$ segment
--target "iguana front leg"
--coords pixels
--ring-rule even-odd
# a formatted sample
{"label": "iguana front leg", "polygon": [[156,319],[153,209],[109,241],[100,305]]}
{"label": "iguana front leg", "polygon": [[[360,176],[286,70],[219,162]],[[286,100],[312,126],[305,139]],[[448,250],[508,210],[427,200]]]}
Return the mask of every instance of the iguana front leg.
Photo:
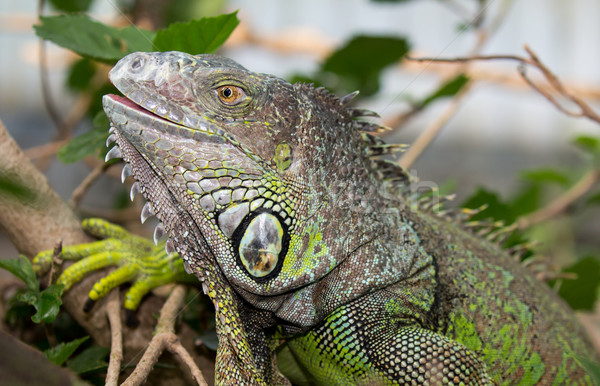
{"label": "iguana front leg", "polygon": [[419,323],[410,317],[411,312],[410,307],[397,307],[397,301],[393,300],[382,301],[381,293],[376,293],[365,298],[337,309],[317,328],[288,342],[289,347],[301,368],[310,369],[309,379],[318,384],[373,384],[464,385],[489,385],[494,383],[488,374],[484,363],[475,353],[464,346],[434,331],[421,327]]}
{"label": "iguana front leg", "polygon": [[[194,277],[185,272],[182,261],[176,253],[166,253],[164,244],[154,245],[150,240],[131,234],[121,227],[101,219],[93,218],[82,221],[82,227],[87,233],[103,240],[92,243],[62,247],[62,258],[66,260],[80,260],[65,269],[59,277],[57,283],[65,285],[65,290],[69,290],[72,286],[94,271],[109,266],[119,267],[95,283],[88,295],[89,299],[85,306],[86,312],[90,309],[94,302],[108,294],[112,289],[126,282],[134,281],[126,294],[124,305],[127,311],[135,311],[143,297],[151,290],[163,285],[175,282],[186,282],[195,281]],[[38,274],[47,271],[52,263],[53,250],[39,252],[33,261],[34,268]]]}

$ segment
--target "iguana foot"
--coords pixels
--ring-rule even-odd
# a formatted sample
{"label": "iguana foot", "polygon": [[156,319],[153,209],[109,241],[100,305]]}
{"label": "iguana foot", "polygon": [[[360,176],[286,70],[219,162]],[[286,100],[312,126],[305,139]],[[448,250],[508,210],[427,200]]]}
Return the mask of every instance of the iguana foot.
{"label": "iguana foot", "polygon": [[[134,282],[125,295],[125,310],[132,311],[137,309],[143,297],[153,289],[165,284],[181,281],[187,281],[194,278],[185,272],[182,261],[176,253],[166,253],[163,243],[156,245],[150,240],[131,234],[123,228],[98,218],[93,218],[82,221],[82,227],[87,233],[103,240],[90,243],[63,247],[61,257],[66,260],[79,260],[63,271],[56,283],[64,285],[66,291],[93,271],[110,266],[118,266],[115,270],[95,283],[88,295],[89,299],[84,306],[84,311],[89,312],[97,300],[105,296],[114,288],[126,282]],[[34,269],[39,275],[45,272],[51,267],[53,251],[47,250],[39,253],[33,260]]]}

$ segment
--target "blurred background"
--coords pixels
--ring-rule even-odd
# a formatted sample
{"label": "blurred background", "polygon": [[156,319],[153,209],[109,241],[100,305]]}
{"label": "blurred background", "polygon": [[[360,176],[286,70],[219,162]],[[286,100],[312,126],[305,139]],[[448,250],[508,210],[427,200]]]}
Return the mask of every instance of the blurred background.
{"label": "blurred background", "polygon": [[[567,117],[520,78],[515,61],[479,61],[464,65],[399,60],[383,67],[368,84],[325,72],[323,65],[332,54],[359,36],[379,36],[405,40],[411,57],[454,58],[475,54],[528,56],[523,48],[526,43],[569,90],[596,108],[600,99],[600,2],[593,0],[416,0],[410,1],[310,0],[291,2],[268,0],[194,1],[187,0],[161,1],[80,0],[91,5],[87,13],[99,21],[118,26],[134,24],[147,29],[162,28],[172,22],[217,15],[238,10],[240,24],[219,53],[232,58],[253,71],[271,73],[287,79],[319,81],[340,94],[354,90],[353,86],[364,86],[358,104],[380,113],[383,123],[395,128],[385,140],[410,144],[449,109],[458,94],[456,89],[444,97],[429,98],[462,70],[473,82],[438,136],[409,169],[422,181],[435,183],[445,192],[456,192],[456,202],[479,202],[482,191],[501,203],[495,210],[534,211],[566,192],[591,165],[590,156],[571,143],[578,136],[598,137],[600,127],[590,119]],[[80,58],[70,51],[45,42],[45,63],[40,63],[40,42],[31,26],[37,23],[39,2],[29,1],[0,1],[0,118],[23,149],[42,166],[52,185],[66,200],[89,173],[94,162],[61,163],[53,155],[69,136],[61,137],[48,111],[54,111],[60,119],[81,118],[69,135],[85,133],[91,126],[91,117],[86,116],[86,109],[99,100],[84,99],[75,87],[67,87],[74,66]],[[542,243],[539,252],[564,265],[572,264],[585,255],[598,256],[600,225],[596,194],[591,189],[584,203],[577,201],[574,216],[530,231]],[[120,206],[128,193],[118,180],[108,175],[97,181],[79,206],[82,215],[106,214]],[[371,51],[368,45],[362,48],[362,60],[376,63],[382,52]],[[5,239],[0,247],[3,257],[17,253]],[[48,16],[60,13],[51,5],[60,1],[48,1],[42,12]],[[530,77],[545,84],[533,68]],[[571,100],[559,99],[568,108],[574,108]],[[530,205],[525,210],[517,205]]]}

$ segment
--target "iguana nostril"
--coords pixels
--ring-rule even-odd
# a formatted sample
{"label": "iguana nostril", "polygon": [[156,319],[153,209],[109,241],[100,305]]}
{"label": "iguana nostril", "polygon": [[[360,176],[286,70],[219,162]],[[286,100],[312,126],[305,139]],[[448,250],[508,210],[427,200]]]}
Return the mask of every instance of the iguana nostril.
{"label": "iguana nostril", "polygon": [[139,70],[144,65],[144,61],[143,58],[139,57],[132,61],[131,66],[130,66],[132,70]]}

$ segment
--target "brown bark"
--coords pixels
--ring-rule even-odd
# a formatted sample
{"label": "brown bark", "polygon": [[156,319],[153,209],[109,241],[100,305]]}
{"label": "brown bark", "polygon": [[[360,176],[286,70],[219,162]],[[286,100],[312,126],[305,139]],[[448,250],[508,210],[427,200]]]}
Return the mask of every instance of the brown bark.
{"label": "brown bark", "polygon": [[[88,242],[92,239],[82,231],[80,220],[72,210],[57,194],[49,184],[45,176],[34,166],[8,133],[0,120],[0,174],[24,187],[31,192],[31,200],[20,200],[10,195],[0,194],[0,229],[8,236],[19,252],[30,258],[42,250],[53,249],[61,240],[64,245]],[[83,313],[83,305],[87,299],[87,295],[93,283],[104,274],[100,272],[89,276],[63,296],[64,308],[92,337],[99,345],[110,347],[110,334],[104,311],[100,312],[104,306],[101,300],[90,313]],[[154,319],[151,315],[159,312],[162,301],[144,302],[138,313],[139,320],[147,320],[151,323],[143,323],[136,329],[125,328],[124,335],[128,337],[125,342],[125,346],[135,352],[143,348],[151,337]]]}

